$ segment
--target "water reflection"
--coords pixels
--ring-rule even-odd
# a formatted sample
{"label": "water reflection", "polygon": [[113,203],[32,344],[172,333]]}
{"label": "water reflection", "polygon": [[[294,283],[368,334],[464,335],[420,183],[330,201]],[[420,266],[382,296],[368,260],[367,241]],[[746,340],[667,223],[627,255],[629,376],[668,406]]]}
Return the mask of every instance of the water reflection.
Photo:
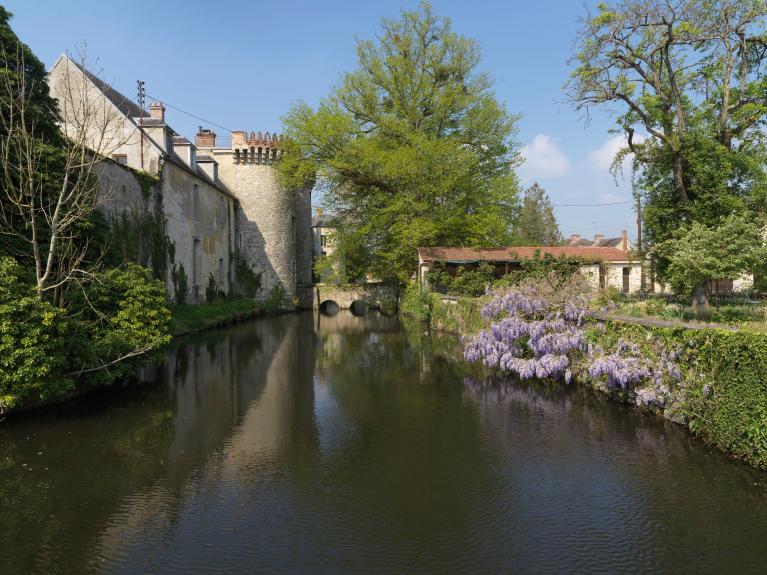
{"label": "water reflection", "polygon": [[137,388],[108,390],[63,408],[0,424],[0,573],[269,572],[597,572],[759,570],[767,557],[760,533],[767,527],[764,475],[732,462],[688,438],[680,429],[607,403],[577,387],[493,380],[454,360],[457,341],[425,335],[420,328],[403,329],[398,318],[371,312],[359,318],[345,310],[333,316],[306,314],[257,321],[193,338],[169,351],[163,363],[141,375],[154,383]]}

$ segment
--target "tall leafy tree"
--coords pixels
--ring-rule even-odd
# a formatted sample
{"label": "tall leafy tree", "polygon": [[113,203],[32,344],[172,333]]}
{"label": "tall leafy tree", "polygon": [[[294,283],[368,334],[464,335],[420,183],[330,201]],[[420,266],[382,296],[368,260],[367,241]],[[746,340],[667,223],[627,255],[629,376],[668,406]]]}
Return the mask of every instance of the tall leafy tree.
{"label": "tall leafy tree", "polygon": [[[767,81],[764,70],[767,59],[767,38],[764,34],[764,20],[767,10],[765,0],[619,0],[600,3],[596,13],[587,14],[579,33],[567,92],[576,109],[586,112],[594,106],[617,112],[617,122],[627,135],[628,145],[615,160],[620,161],[627,153],[634,152],[638,188],[644,199],[645,241],[651,246],[671,238],[680,223],[699,222],[709,227],[719,225],[730,213],[764,211],[767,188],[764,167],[767,156],[764,127],[767,111]],[[669,260],[660,256],[658,270],[665,275]],[[640,142],[636,132],[650,136]]]}
{"label": "tall leafy tree", "polygon": [[357,42],[358,69],[344,75],[338,87],[314,110],[302,103],[295,104],[285,119],[288,138],[287,152],[279,168],[284,185],[295,187],[314,181],[324,194],[325,205],[337,216],[336,255],[344,260],[343,268],[351,280],[369,271],[382,278],[406,279],[415,271],[417,246],[496,246],[508,243],[511,223],[518,206],[518,185],[513,169],[518,163],[518,146],[513,139],[515,120],[495,98],[489,77],[476,71],[480,57],[477,42],[452,32],[449,20],[436,17],[426,2],[415,12],[403,11],[397,20],[384,20],[376,41]]}
{"label": "tall leafy tree", "polygon": [[[57,124],[59,116],[55,100],[50,96],[44,66],[27,45],[20,40],[10,26],[11,13],[0,5],[0,127],[0,158],[7,176],[1,185],[4,197],[12,189],[20,189],[30,180],[28,155],[41,159],[45,169],[38,169],[32,174],[39,184],[39,191],[46,195],[62,180],[64,171],[60,148],[62,140]],[[6,202],[0,202],[0,218],[8,218],[8,226],[4,230],[0,225],[0,253],[6,253],[24,259],[31,256],[30,235],[9,233],[23,229],[31,234],[20,215],[10,208]],[[44,228],[35,231],[42,237],[48,233]]]}
{"label": "tall leafy tree", "polygon": [[562,237],[551,203],[544,189],[537,182],[525,190],[518,216],[515,221],[513,233],[513,242],[517,245],[551,246],[561,243]]}

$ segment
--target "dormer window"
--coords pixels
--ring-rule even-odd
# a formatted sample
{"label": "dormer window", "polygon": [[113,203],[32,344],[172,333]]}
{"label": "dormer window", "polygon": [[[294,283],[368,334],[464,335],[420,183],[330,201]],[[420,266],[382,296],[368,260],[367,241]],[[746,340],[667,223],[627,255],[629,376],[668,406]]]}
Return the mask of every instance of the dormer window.
{"label": "dormer window", "polygon": [[112,154],[111,158],[116,162],[123,165],[127,165],[128,161],[127,156],[127,154]]}

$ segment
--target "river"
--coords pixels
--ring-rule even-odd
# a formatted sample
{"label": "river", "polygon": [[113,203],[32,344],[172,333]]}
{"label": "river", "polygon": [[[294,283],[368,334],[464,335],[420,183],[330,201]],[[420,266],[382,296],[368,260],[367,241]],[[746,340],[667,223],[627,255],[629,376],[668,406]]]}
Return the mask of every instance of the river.
{"label": "river", "polygon": [[344,311],[330,317],[307,313],[259,320],[185,339],[167,352],[162,363],[141,373],[151,384],[107,389],[67,404],[0,423],[0,573],[600,573],[764,573],[767,565],[767,473],[751,469],[696,441],[678,426],[607,401],[584,389],[555,384],[485,381],[475,369],[450,359],[456,342],[404,329],[398,318],[371,313],[361,318]]}

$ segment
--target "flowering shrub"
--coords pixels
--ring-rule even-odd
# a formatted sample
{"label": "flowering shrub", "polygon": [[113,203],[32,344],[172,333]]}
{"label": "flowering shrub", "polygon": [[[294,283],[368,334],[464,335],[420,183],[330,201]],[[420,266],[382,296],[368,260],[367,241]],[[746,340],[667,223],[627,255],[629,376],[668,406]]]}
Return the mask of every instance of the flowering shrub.
{"label": "flowering shrub", "polygon": [[633,393],[637,404],[664,406],[672,393],[667,380],[679,380],[682,374],[675,362],[680,352],[669,352],[660,344],[647,354],[636,344],[621,339],[608,351],[600,345],[586,341],[583,323],[589,301],[585,285],[580,278],[574,277],[566,283],[555,285],[547,282],[523,283],[513,290],[495,294],[482,310],[482,316],[493,321],[489,327],[467,341],[464,353],[465,359],[474,362],[481,361],[486,365],[514,374],[523,379],[559,379],[569,383],[574,371],[603,384],[608,392]]}
{"label": "flowering shrub", "polygon": [[485,365],[516,374],[522,379],[537,378],[556,378],[569,382],[572,376],[570,355],[581,348],[583,333],[581,326],[585,314],[587,301],[583,281],[579,278],[575,278],[563,285],[561,291],[553,289],[543,282],[526,282],[509,291],[495,294],[482,310],[482,317],[494,320],[489,329],[483,330],[467,342],[464,357],[473,362],[482,360]]}

